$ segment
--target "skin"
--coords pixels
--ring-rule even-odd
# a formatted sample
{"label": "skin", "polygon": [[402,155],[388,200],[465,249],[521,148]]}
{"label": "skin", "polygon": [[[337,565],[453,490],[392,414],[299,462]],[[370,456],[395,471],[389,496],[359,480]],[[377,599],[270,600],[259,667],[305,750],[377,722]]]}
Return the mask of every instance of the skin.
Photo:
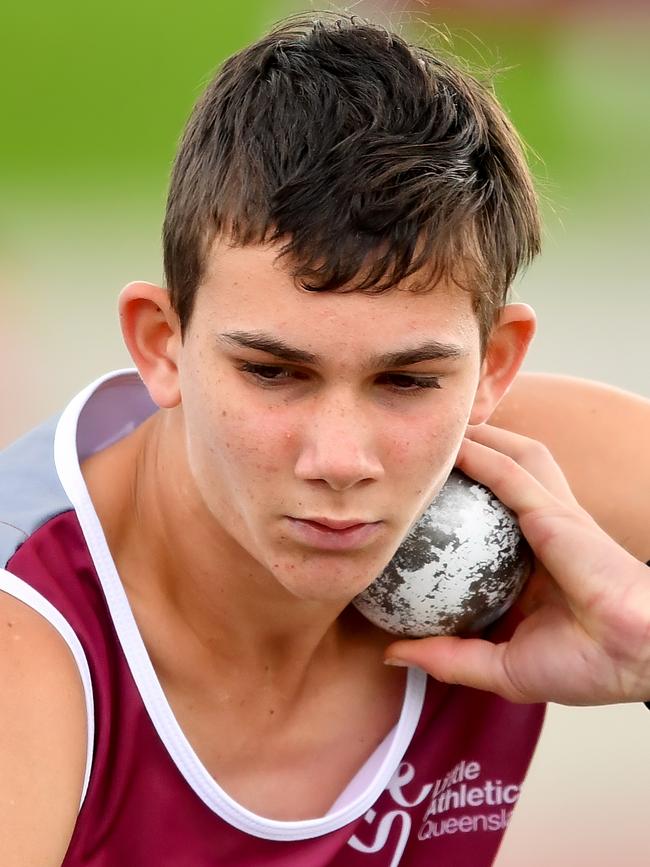
{"label": "skin", "polygon": [[650,561],[650,496],[650,461],[646,460],[648,433],[650,426],[650,400],[610,386],[573,377],[533,373],[519,375],[490,418],[490,424],[543,443],[561,468],[578,502],[606,532],[635,557],[644,562]]}
{"label": "skin", "polygon": [[83,692],[77,666],[65,642],[43,617],[27,606],[5,593],[0,593],[0,680],[2,687],[0,706],[0,849],[5,867],[54,867],[61,864],[75,825],[80,802],[86,759],[87,722]]}

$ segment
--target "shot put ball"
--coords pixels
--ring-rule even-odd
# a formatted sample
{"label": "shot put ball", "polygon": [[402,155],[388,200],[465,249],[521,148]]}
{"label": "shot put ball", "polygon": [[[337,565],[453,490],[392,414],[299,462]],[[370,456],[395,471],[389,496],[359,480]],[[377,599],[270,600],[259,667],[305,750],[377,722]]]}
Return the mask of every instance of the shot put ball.
{"label": "shot put ball", "polygon": [[353,600],[354,606],[371,622],[390,633],[405,637],[422,637],[436,635],[469,635],[478,632],[498,619],[515,601],[531,571],[533,558],[515,515],[487,488],[454,469],[439,494],[412,528],[385,569],[368,588]]}

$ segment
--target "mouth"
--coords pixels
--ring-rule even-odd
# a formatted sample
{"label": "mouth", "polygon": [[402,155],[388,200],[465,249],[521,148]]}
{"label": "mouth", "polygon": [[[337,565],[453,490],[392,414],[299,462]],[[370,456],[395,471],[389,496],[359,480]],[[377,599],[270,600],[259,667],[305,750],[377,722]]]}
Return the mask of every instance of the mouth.
{"label": "mouth", "polygon": [[369,522],[357,519],[341,520],[332,520],[321,517],[314,519],[300,519],[287,516],[287,520],[291,534],[296,540],[311,547],[326,550],[350,550],[363,547],[376,537],[382,527],[383,521]]}
{"label": "mouth", "polygon": [[295,519],[320,527],[333,530],[345,530],[357,526],[361,526],[379,522],[371,522],[358,518],[353,518],[346,520],[337,520],[320,517],[309,518]]}

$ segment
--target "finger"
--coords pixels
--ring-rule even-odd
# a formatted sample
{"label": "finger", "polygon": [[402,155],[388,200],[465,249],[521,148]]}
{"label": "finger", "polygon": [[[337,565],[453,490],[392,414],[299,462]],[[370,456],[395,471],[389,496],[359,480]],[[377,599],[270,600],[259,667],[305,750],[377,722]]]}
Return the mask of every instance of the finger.
{"label": "finger", "polygon": [[386,649],[385,656],[387,664],[405,664],[419,667],[440,682],[459,685],[492,692],[512,702],[525,702],[530,700],[511,680],[504,664],[506,643],[494,644],[486,640],[445,636],[395,642]]}
{"label": "finger", "polygon": [[568,482],[561,469],[546,446],[538,441],[488,424],[467,427],[466,438],[509,456],[530,473],[557,497],[565,502],[576,502]]}
{"label": "finger", "polygon": [[[459,468],[491,489],[502,502],[516,513],[522,530],[536,557],[565,595],[573,611],[583,619],[594,606],[597,599],[609,599],[616,585],[611,579],[625,559],[623,550],[603,532],[588,514],[576,504],[563,502],[551,493],[529,473],[510,457],[472,440],[465,439],[457,463]],[[545,586],[540,582],[535,589],[543,592],[530,596],[533,611],[538,601],[551,601],[555,594],[553,585]]]}
{"label": "finger", "polygon": [[463,442],[455,464],[467,475],[488,487],[504,504],[517,513],[520,519],[527,514],[536,510],[551,509],[560,505],[562,501],[531,473],[510,456],[477,441],[466,438]]}

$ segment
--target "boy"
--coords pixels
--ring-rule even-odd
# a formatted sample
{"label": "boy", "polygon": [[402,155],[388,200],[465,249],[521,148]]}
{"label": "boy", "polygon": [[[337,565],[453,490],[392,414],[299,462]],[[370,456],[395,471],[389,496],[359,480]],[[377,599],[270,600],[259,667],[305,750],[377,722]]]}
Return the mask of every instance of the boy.
{"label": "boy", "polygon": [[[74,399],[60,418],[29,435],[5,453],[2,466],[2,657],[3,865],[236,865],[491,864],[533,752],[547,700],[586,703],[640,700],[650,695],[650,591],[645,567],[602,532],[580,507],[551,456],[517,431],[519,390],[493,426],[485,425],[512,384],[534,332],[534,315],[526,305],[505,303],[513,276],[539,249],[539,225],[534,193],[516,135],[489,92],[444,61],[375,27],[341,17],[291,22],[229,60],[200,100],[186,131],[173,172],[164,232],[167,287],[130,283],[119,298],[123,334],[139,372],[110,373]],[[360,617],[348,604],[379,573],[456,464],[491,488],[516,511],[541,563],[517,607],[482,639],[396,642]]]}

